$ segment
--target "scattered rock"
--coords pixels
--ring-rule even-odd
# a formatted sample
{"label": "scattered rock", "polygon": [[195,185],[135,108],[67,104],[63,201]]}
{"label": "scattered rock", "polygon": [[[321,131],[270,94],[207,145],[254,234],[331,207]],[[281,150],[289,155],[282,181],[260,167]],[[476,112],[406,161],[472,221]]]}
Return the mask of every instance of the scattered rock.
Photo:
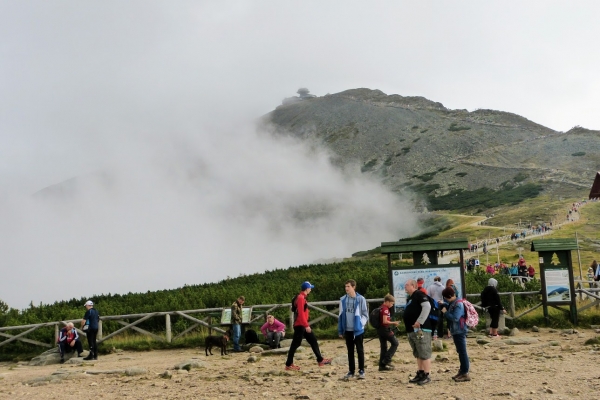
{"label": "scattered rock", "polygon": [[331,365],[348,365],[348,356],[346,355],[341,355],[334,358],[333,359]]}
{"label": "scattered rock", "polygon": [[539,332],[539,327],[535,326],[532,327],[532,332]]}
{"label": "scattered rock", "polygon": [[258,361],[260,359],[257,356],[253,355],[251,355],[247,360],[247,362],[254,363]]}
{"label": "scattered rock", "polygon": [[130,376],[144,375],[145,374],[148,372],[146,369],[139,367],[131,367],[126,369],[125,370],[125,375]]}
{"label": "scattered rock", "polygon": [[159,376],[164,379],[171,379],[172,377],[172,373],[170,371],[166,370],[161,374]]}
{"label": "scattered rock", "polygon": [[508,335],[509,336],[515,336],[519,334],[519,332],[518,328],[514,327],[516,328],[511,329]]}
{"label": "scattered rock", "polygon": [[192,359],[183,362],[176,365],[175,366],[174,368],[178,370],[183,369],[190,370],[193,368],[205,368],[208,364],[204,362],[199,360]]}
{"label": "scattered rock", "polygon": [[254,353],[261,353],[265,350],[262,347],[258,346],[254,346],[249,349],[249,352]]}

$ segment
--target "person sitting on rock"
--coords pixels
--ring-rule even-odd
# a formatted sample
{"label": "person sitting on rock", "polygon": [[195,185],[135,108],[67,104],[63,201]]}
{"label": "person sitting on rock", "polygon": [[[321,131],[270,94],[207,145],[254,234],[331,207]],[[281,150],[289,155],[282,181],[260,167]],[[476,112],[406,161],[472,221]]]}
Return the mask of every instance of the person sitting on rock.
{"label": "person sitting on rock", "polygon": [[68,322],[65,327],[59,331],[59,335],[58,342],[60,355],[61,357],[60,362],[61,364],[65,362],[64,355],[70,352],[74,349],[77,351],[78,357],[82,357],[83,347],[76,329],[75,330],[74,325],[72,322]]}
{"label": "person sitting on rock", "polygon": [[285,325],[281,322],[276,319],[273,315],[267,315],[267,321],[260,329],[262,333],[265,338],[267,343],[271,349],[275,349],[279,348],[279,343],[281,339],[285,334]]}

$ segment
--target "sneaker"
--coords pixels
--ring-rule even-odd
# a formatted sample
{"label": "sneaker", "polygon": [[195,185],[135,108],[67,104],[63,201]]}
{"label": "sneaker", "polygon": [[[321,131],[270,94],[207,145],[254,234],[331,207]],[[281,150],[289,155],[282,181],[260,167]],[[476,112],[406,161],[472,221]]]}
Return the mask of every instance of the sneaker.
{"label": "sneaker", "polygon": [[468,373],[464,374],[461,374],[457,376],[454,380],[456,381],[454,382],[466,382],[471,380],[471,379]]}
{"label": "sneaker", "polygon": [[82,359],[88,361],[93,359],[93,356],[89,355],[86,357]]}
{"label": "sneaker", "polygon": [[453,378],[451,379],[456,380],[456,378],[460,376],[462,374],[459,372],[455,375],[451,377]]}
{"label": "sneaker", "polygon": [[322,361],[318,363],[319,367],[325,366],[326,365],[330,365],[332,361],[332,359],[323,359]]}
{"label": "sneaker", "polygon": [[431,380],[429,374],[427,374],[423,376],[421,380],[416,383],[419,385],[424,385],[430,382],[431,382]]}
{"label": "sneaker", "polygon": [[285,369],[287,371],[299,371],[300,369],[300,367],[293,364],[289,366],[286,366]]}
{"label": "sneaker", "polygon": [[64,364],[65,363],[65,359],[63,358],[60,359],[60,364]]}
{"label": "sneaker", "polygon": [[365,373],[364,370],[359,370],[358,380],[359,379],[366,379]]}
{"label": "sneaker", "polygon": [[342,379],[344,380],[348,380],[354,378],[354,376],[355,376],[353,372],[349,372],[345,375],[344,375]]}
{"label": "sneaker", "polygon": [[395,369],[393,365],[388,364],[384,364],[379,366],[379,371],[391,371]]}
{"label": "sneaker", "polygon": [[424,377],[424,373],[421,371],[417,371],[416,375],[411,379],[410,378],[409,383],[416,383],[420,381]]}

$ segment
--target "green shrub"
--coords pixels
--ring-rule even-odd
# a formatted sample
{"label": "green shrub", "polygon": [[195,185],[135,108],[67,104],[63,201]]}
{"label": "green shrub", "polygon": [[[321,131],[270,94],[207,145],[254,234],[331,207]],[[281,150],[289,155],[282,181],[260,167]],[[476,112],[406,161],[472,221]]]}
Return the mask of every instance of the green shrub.
{"label": "green shrub", "polygon": [[449,126],[448,130],[454,132],[466,130],[470,130],[471,128],[472,127],[464,126],[459,126],[458,123],[454,122]]}
{"label": "green shrub", "polygon": [[583,152],[578,152],[570,154],[575,157],[579,156],[583,156],[587,153]]}

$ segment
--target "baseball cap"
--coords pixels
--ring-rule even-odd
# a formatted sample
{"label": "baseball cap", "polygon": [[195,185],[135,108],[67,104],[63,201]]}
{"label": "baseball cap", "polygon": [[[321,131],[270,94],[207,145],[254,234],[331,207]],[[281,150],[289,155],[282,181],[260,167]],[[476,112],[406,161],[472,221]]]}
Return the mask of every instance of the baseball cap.
{"label": "baseball cap", "polygon": [[90,300],[89,300],[83,305],[86,306],[92,306],[95,304]]}
{"label": "baseball cap", "polygon": [[313,286],[310,282],[306,281],[301,285],[301,290],[305,290],[309,288],[312,289],[314,288],[314,284]]}

